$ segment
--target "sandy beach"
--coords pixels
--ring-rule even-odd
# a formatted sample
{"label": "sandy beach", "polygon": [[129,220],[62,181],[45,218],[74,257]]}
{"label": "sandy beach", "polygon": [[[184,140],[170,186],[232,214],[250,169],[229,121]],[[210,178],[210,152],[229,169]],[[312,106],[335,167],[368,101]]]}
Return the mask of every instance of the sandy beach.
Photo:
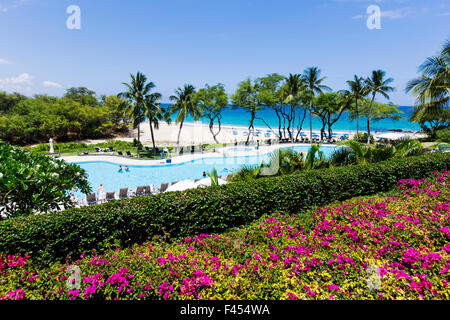
{"label": "sandy beach", "polygon": [[[208,124],[200,122],[186,122],[183,126],[180,137],[180,145],[216,144],[210,130]],[[159,129],[154,130],[155,143],[160,146],[169,146],[176,145],[179,129],[179,125],[174,124],[160,123]],[[248,132],[248,127],[223,125],[220,133],[217,137],[219,143],[229,143],[246,141],[247,137],[243,132]],[[250,136],[250,141],[254,141],[268,139],[277,139],[276,133],[278,128],[271,128],[276,132],[269,132],[269,127],[255,127],[255,131],[259,129],[262,133],[258,136]],[[141,138],[141,142],[145,145],[152,145],[151,133],[148,120],[140,124]],[[114,138],[114,140],[133,141],[134,138],[137,138],[137,129],[133,129],[128,136],[121,136]],[[402,132],[397,134],[414,138],[418,138],[424,135],[418,132]],[[347,133],[351,138],[357,133],[354,131],[339,131],[332,131],[340,136]],[[85,140],[82,142],[91,143],[105,142],[106,139],[100,140]],[[309,128],[303,128],[302,132],[309,136]],[[371,132],[375,136],[387,132]],[[320,134],[320,130],[313,130],[313,133]],[[216,125],[213,131],[217,131]],[[237,134],[233,133],[237,131]]]}

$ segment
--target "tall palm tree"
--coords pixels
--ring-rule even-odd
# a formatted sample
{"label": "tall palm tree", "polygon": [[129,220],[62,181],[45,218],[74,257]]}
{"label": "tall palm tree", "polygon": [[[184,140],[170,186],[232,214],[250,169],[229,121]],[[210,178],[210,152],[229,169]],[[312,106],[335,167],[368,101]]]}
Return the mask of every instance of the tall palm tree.
{"label": "tall palm tree", "polygon": [[285,80],[284,90],[286,97],[284,102],[291,106],[290,114],[287,115],[288,121],[288,132],[290,136],[291,141],[295,140],[294,139],[294,134],[290,132],[291,120],[294,129],[295,125],[295,109],[299,102],[300,94],[306,90],[306,80],[299,74],[290,74]]}
{"label": "tall palm tree", "polygon": [[353,99],[355,100],[355,109],[357,124],[356,133],[358,137],[359,129],[359,114],[358,101],[362,100],[367,94],[367,88],[365,85],[364,80],[363,78],[356,75],[354,75],[354,79],[352,80],[348,80],[347,83],[348,85],[350,90],[348,91]]}
{"label": "tall palm tree", "polygon": [[194,96],[195,92],[195,87],[189,84],[185,84],[184,88],[179,88],[176,90],[176,94],[171,96],[169,100],[176,102],[170,106],[170,114],[178,113],[176,119],[176,123],[180,125],[177,141],[177,145],[179,145],[181,131],[185,120],[189,115],[193,118],[194,122],[198,120],[202,113],[201,109],[197,103]]}
{"label": "tall palm tree", "polygon": [[133,122],[133,126],[138,128],[138,159],[140,156],[140,123],[144,121],[145,115],[144,111],[145,107],[145,101],[146,97],[155,86],[153,82],[147,82],[147,77],[143,74],[138,71],[136,75],[130,74],[131,78],[131,83],[122,82],[127,87],[127,91],[118,94],[118,96],[125,99],[127,101],[120,108],[131,118]]}
{"label": "tall palm tree", "polygon": [[160,93],[151,93],[145,97],[144,110],[144,114],[149,120],[149,124],[150,128],[153,147],[154,151],[156,149],[153,126],[155,129],[159,129],[159,122],[164,121],[170,124],[170,117],[168,113],[160,104],[158,101],[162,98]]}
{"label": "tall palm tree", "polygon": [[372,96],[371,102],[368,111],[367,117],[368,143],[370,144],[371,140],[370,139],[371,136],[370,131],[371,116],[372,108],[375,98],[377,94],[381,94],[383,96],[387,99],[389,99],[389,95],[387,93],[396,90],[388,85],[394,81],[392,78],[385,79],[386,72],[382,70],[374,70],[371,77],[366,79],[365,81],[367,89],[367,94],[371,94]]}
{"label": "tall palm tree", "polygon": [[411,121],[419,121],[425,115],[432,117],[439,117],[439,114],[443,109],[448,108],[450,95],[450,41],[447,41],[439,55],[429,58],[419,67],[420,77],[412,80],[407,84],[406,91],[413,93],[416,97],[416,104],[414,112],[411,117]]}
{"label": "tall palm tree", "polygon": [[312,141],[312,118],[313,100],[316,94],[320,94],[323,93],[323,90],[331,90],[329,87],[321,84],[326,77],[320,78],[321,70],[317,67],[310,67],[304,71],[303,77],[305,80],[307,88],[311,97],[310,102],[309,112],[310,124],[310,141]]}

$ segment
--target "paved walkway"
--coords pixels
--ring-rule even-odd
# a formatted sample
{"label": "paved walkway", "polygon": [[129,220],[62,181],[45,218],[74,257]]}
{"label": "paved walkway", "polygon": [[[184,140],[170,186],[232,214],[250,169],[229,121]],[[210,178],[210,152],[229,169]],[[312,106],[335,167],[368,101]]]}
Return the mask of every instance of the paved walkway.
{"label": "paved walkway", "polygon": [[[253,156],[264,155],[280,148],[294,146],[305,146],[310,147],[310,144],[290,144],[279,144],[268,146],[260,146],[258,151],[254,146],[233,146],[218,148],[212,153],[200,153],[188,154],[172,157],[170,164],[166,162],[166,159],[155,159],[151,160],[147,159],[139,159],[123,157],[106,153],[99,153],[94,155],[62,157],[63,160],[72,163],[95,162],[108,162],[121,165],[148,166],[159,166],[164,165],[179,164],[199,159],[211,158],[228,157]],[[251,149],[251,151],[234,151],[233,148],[242,148]],[[325,145],[328,146],[334,147],[337,145],[330,144]]]}

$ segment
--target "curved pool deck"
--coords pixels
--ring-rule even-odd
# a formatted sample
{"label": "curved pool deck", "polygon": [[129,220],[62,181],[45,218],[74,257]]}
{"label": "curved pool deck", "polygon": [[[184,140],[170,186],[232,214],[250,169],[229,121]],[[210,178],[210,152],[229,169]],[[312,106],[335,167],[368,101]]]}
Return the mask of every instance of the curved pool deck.
{"label": "curved pool deck", "polygon": [[[311,144],[276,144],[278,145],[266,146],[260,146],[258,151],[253,147],[245,147],[253,150],[249,151],[233,151],[232,149],[240,147],[229,147],[217,148],[215,152],[209,153],[200,153],[188,154],[172,157],[170,158],[172,163],[167,163],[165,159],[155,159],[151,160],[147,159],[138,159],[108,154],[109,153],[101,153],[94,155],[78,156],[60,157],[67,162],[74,163],[97,162],[107,162],[118,165],[145,166],[162,166],[167,165],[167,166],[189,162],[196,160],[212,158],[229,157],[263,156],[277,149],[295,147],[311,147]],[[336,144],[328,144],[321,147],[338,147]]]}

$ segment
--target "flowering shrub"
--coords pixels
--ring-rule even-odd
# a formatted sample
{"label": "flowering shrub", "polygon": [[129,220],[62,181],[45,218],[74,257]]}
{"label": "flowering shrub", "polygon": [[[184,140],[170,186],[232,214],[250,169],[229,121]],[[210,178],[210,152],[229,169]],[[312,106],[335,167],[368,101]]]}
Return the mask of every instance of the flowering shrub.
{"label": "flowering shrub", "polygon": [[[381,299],[450,299],[449,279],[450,231],[449,172],[442,172],[427,180],[406,179],[398,182],[398,192],[388,197],[358,198],[328,206],[317,208],[308,215],[292,216],[279,213],[264,217],[247,227],[220,235],[201,234],[168,243],[156,238],[151,242],[125,249],[112,250],[100,256],[95,254],[83,255],[75,262],[55,263],[45,268],[38,268],[26,257],[22,258],[3,255],[0,261],[0,298],[5,299]],[[71,275],[66,271],[70,265],[77,265],[81,270],[78,289],[68,288],[67,281]]]}
{"label": "flowering shrub", "polygon": [[86,178],[85,171],[75,164],[68,164],[64,161],[28,152],[5,143],[0,140],[0,220],[7,218],[29,215],[38,212],[42,213],[57,209],[61,206],[70,207],[74,207],[68,191],[78,187],[82,192],[89,192],[90,188]]}

